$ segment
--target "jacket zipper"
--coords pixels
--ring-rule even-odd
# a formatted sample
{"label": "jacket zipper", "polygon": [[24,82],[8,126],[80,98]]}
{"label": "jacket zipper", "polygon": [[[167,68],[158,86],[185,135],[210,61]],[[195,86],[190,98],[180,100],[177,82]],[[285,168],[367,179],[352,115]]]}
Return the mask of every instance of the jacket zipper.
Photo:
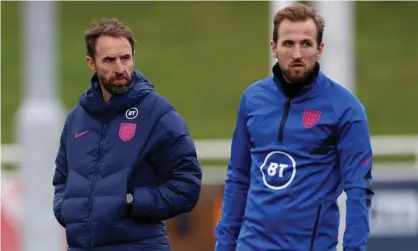
{"label": "jacket zipper", "polygon": [[289,114],[290,108],[291,100],[288,98],[284,106],[284,111],[279,128],[278,139],[278,140],[280,144],[283,143],[283,139],[284,127],[286,123]]}
{"label": "jacket zipper", "polygon": [[[91,221],[91,216],[93,204],[94,191],[96,183],[96,181],[98,173],[98,169],[101,161],[102,155],[102,148],[106,132],[107,126],[107,124],[105,124],[103,128],[98,153],[98,161],[96,167],[96,168],[93,179],[90,195],[89,202],[89,210],[88,227],[88,231],[90,231]],[[88,234],[89,238],[88,243],[89,251],[91,248],[91,234]]]}

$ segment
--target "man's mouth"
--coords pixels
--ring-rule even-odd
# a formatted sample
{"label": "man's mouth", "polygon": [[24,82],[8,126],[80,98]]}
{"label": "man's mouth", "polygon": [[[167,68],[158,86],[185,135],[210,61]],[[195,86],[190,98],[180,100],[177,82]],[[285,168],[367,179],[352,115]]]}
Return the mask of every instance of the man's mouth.
{"label": "man's mouth", "polygon": [[118,84],[122,84],[120,85],[125,84],[129,81],[125,78],[119,78],[121,79],[116,79],[114,82]]}
{"label": "man's mouth", "polygon": [[292,66],[290,67],[304,67],[304,64],[300,63],[295,63],[290,65]]}

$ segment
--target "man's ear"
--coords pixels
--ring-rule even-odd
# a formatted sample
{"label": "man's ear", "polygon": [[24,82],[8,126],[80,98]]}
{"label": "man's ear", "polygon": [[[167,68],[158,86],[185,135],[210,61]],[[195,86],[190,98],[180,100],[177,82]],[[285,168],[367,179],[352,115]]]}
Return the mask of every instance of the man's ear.
{"label": "man's ear", "polygon": [[324,45],[323,41],[322,43],[318,45],[317,56],[317,60],[319,60],[322,54],[324,46]]}
{"label": "man's ear", "polygon": [[96,65],[93,58],[89,56],[86,56],[86,61],[88,66],[92,72],[96,72]]}
{"label": "man's ear", "polygon": [[133,56],[133,62],[135,65],[136,55],[135,57],[136,53],[136,52],[134,49],[133,53],[132,58]]}
{"label": "man's ear", "polygon": [[271,53],[273,58],[277,58],[277,45],[272,39],[270,43],[271,49]]}

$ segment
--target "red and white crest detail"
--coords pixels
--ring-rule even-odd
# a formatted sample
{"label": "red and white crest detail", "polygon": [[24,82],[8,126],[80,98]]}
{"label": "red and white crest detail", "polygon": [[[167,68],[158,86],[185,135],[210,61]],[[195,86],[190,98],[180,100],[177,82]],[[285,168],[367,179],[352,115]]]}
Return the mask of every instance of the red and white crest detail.
{"label": "red and white crest detail", "polygon": [[306,109],[304,112],[302,122],[304,126],[308,128],[313,126],[317,123],[320,118],[321,115],[321,111]]}
{"label": "red and white crest detail", "polygon": [[120,139],[124,141],[128,141],[132,139],[134,137],[137,125],[133,123],[121,123],[119,131],[119,135]]}

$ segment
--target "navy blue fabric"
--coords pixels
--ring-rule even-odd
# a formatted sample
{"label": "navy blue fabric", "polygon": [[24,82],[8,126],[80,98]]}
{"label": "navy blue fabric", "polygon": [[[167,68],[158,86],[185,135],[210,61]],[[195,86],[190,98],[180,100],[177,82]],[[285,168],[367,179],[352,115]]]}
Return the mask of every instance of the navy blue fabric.
{"label": "navy blue fabric", "polygon": [[347,191],[347,226],[344,238],[344,251],[365,251],[369,231],[369,216],[370,204],[373,191],[371,186],[372,152],[368,122],[364,107],[352,93],[319,72],[314,81],[302,88],[297,96],[290,99],[284,94],[281,81],[273,76],[256,82],[246,89],[242,96],[238,111],[237,122],[232,141],[231,158],[228,166],[221,219],[216,228],[216,251],[242,251],[270,250],[281,251],[327,251],[336,250],[340,217],[337,199],[343,191]]}
{"label": "navy blue fabric", "polygon": [[[53,180],[55,191],[53,210],[57,221],[65,228],[68,246],[70,251],[145,251],[150,250],[165,251],[170,250],[164,221],[179,214],[190,212],[196,204],[200,195],[202,173],[197,159],[195,147],[186,125],[182,118],[168,101],[154,91],[153,86],[139,71],[135,71],[133,85],[129,92],[121,96],[112,97],[108,103],[103,101],[97,77],[93,75],[91,87],[81,97],[79,102],[68,115],[62,133]],[[128,193],[133,194],[134,200],[133,206],[129,206],[126,199]]]}

